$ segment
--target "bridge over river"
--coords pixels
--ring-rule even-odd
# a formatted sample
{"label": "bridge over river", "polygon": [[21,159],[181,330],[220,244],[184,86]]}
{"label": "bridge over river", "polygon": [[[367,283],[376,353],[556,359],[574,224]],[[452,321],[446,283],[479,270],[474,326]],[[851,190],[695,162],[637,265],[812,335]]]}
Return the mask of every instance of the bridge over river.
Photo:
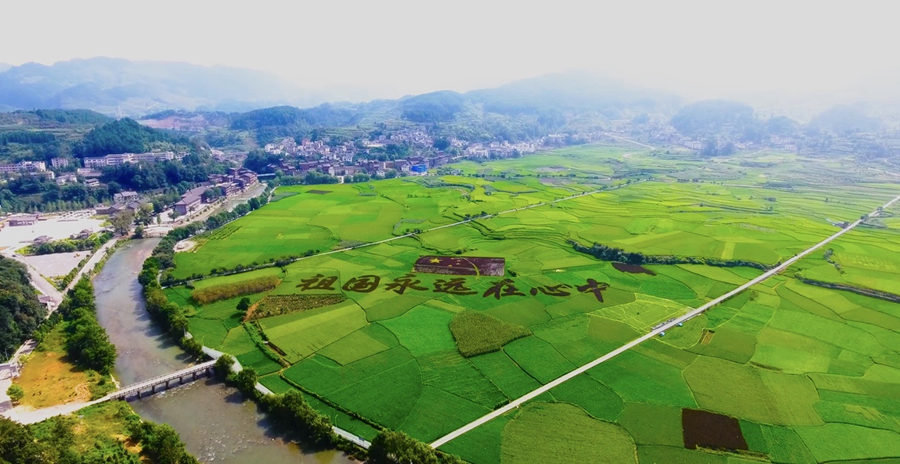
{"label": "bridge over river", "polygon": [[30,424],[39,422],[55,416],[69,414],[89,406],[113,400],[125,400],[144,397],[163,391],[177,385],[182,385],[204,377],[208,377],[212,374],[214,365],[216,361],[212,360],[183,369],[175,372],[136,383],[113,392],[99,399],[88,402],[76,402],[35,410],[24,410],[17,408],[2,413],[7,417],[24,424]]}

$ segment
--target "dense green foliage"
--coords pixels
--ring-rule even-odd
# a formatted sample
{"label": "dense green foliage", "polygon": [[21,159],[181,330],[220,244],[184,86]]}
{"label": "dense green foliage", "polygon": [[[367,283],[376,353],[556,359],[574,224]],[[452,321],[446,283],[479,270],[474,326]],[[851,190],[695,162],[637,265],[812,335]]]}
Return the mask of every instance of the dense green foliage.
{"label": "dense green foliage", "polygon": [[369,450],[369,463],[376,464],[414,463],[421,464],[462,464],[462,460],[455,456],[439,452],[426,443],[418,441],[404,433],[388,430],[383,430],[374,439]]}
{"label": "dense green foliage", "polygon": [[39,109],[31,112],[39,117],[41,121],[53,122],[62,124],[83,125],[104,124],[111,120],[109,117],[94,111],[82,109]]}
{"label": "dense green foliage", "polygon": [[46,308],[38,301],[36,293],[30,283],[27,270],[24,265],[5,257],[0,257],[0,352],[8,356],[12,356],[18,346],[31,336],[43,321],[46,314]]}
{"label": "dense green foliage", "polygon": [[[113,402],[87,408],[81,411],[78,417],[70,416],[59,416],[28,426],[0,417],[0,463],[9,464],[95,464],[99,463],[138,464],[143,461],[140,456],[126,449],[126,444],[120,438],[126,438],[143,447],[143,455],[158,463],[165,462],[176,464],[192,464],[198,462],[185,453],[183,445],[170,427],[141,422],[139,417],[125,403]],[[168,460],[168,456],[178,456],[177,460]]]}
{"label": "dense green foliage", "polygon": [[182,441],[175,430],[169,424],[157,424],[147,421],[142,422],[133,422],[131,429],[131,437],[141,442],[143,452],[156,464],[199,464],[199,461],[187,452]]}
{"label": "dense green foliage", "polygon": [[276,165],[281,161],[281,156],[274,154],[268,153],[260,149],[253,149],[248,154],[243,163],[243,167],[251,170],[257,173],[263,173],[274,172],[268,165]]}
{"label": "dense green foliage", "polygon": [[105,156],[109,154],[128,153],[142,153],[150,150],[151,144],[160,142],[185,145],[189,143],[185,137],[146,127],[129,118],[125,118],[120,120],[107,123],[93,129],[80,141],[73,148],[73,152],[76,156],[83,157]]}
{"label": "dense green foliage", "polygon": [[753,108],[745,104],[735,102],[719,100],[706,100],[691,104],[683,108],[672,118],[670,123],[682,134],[695,137],[704,137],[722,134],[727,129],[737,134],[741,134],[754,128],[757,123],[753,114]]}
{"label": "dense green foliage", "polygon": [[37,442],[29,429],[18,423],[4,417],[0,417],[0,463],[19,464],[41,464],[49,462],[58,462],[58,457],[51,446]]}
{"label": "dense green foliage", "polygon": [[463,96],[458,93],[451,91],[440,91],[407,98],[401,100],[400,106],[403,118],[420,123],[434,123],[452,120],[463,108],[464,100]]}
{"label": "dense green foliage", "polygon": [[315,446],[324,447],[334,446],[337,440],[332,430],[332,425],[328,416],[321,414],[310,406],[299,392],[294,390],[282,395],[268,395],[263,398],[262,403],[268,411],[277,425],[296,434],[305,439]]}
{"label": "dense green foliage", "polygon": [[56,138],[51,132],[33,131],[12,131],[8,132],[0,133],[0,145],[4,145],[12,143],[21,144],[43,144],[56,142]]}
{"label": "dense green foliage", "polygon": [[107,334],[96,318],[96,311],[93,292],[93,286],[89,277],[83,277],[70,291],[60,310],[66,322],[66,336],[65,347],[68,354],[76,364],[84,368],[94,370],[104,375],[109,373],[114,366],[116,357],[116,347],[111,343]]}
{"label": "dense green foliage", "polygon": [[115,183],[124,189],[143,191],[176,186],[180,186],[182,190],[186,190],[190,184],[207,181],[210,174],[221,172],[222,168],[209,157],[191,154],[179,160],[148,163],[129,163],[103,168],[101,180],[107,183]]}
{"label": "dense green foliage", "polygon": [[220,380],[226,380],[230,375],[235,362],[235,359],[231,356],[227,354],[224,354],[218,358],[214,366],[215,376]]}
{"label": "dense green foliage", "polygon": [[29,254],[39,255],[80,251],[95,251],[112,238],[112,233],[105,232],[88,238],[82,239],[61,240],[43,243],[39,245],[31,245],[29,248]]}
{"label": "dense green foliage", "polygon": [[17,404],[25,395],[23,388],[19,385],[13,384],[7,389],[6,393],[9,397],[13,404]]}
{"label": "dense green foliage", "polygon": [[836,134],[840,134],[856,132],[873,132],[878,130],[881,126],[881,122],[878,118],[869,116],[858,107],[843,105],[837,105],[819,114],[809,122],[809,126],[818,130],[830,132]]}
{"label": "dense green foliage", "polygon": [[329,104],[324,104],[313,108],[301,109],[288,106],[281,106],[250,111],[236,116],[231,123],[231,128],[235,130],[255,130],[258,142],[267,143],[278,137],[294,137],[308,133],[316,128],[354,125],[360,117],[359,113],[348,109],[339,108]]}
{"label": "dense green foliage", "polygon": [[49,212],[90,207],[102,202],[109,202],[117,191],[111,193],[110,188],[105,186],[93,188],[80,184],[68,184],[60,186],[53,181],[40,176],[21,176],[8,181],[4,189],[0,190],[0,205],[4,210],[17,212],[36,211]]}

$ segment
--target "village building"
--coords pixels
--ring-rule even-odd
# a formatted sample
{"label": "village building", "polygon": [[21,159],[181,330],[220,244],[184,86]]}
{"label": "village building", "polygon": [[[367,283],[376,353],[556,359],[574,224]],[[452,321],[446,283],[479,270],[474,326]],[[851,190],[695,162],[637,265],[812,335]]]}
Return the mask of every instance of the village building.
{"label": "village building", "polygon": [[137,192],[131,191],[125,191],[114,194],[113,198],[115,203],[124,203],[137,200],[140,196]]}
{"label": "village building", "polygon": [[0,165],[0,173],[38,172],[46,172],[46,163],[42,161],[22,161],[15,164],[8,164]]}
{"label": "village building", "polygon": [[57,185],[64,185],[68,183],[78,183],[77,176],[74,174],[63,174],[56,177],[56,181],[55,181]]}
{"label": "village building", "polygon": [[27,215],[15,216],[10,218],[8,222],[10,226],[30,226],[36,224],[39,220],[39,215],[35,214],[31,215]]}
{"label": "village building", "polygon": [[181,215],[186,215],[198,209],[202,203],[202,194],[209,188],[207,186],[195,188],[190,190],[184,194],[179,202],[175,203],[174,208],[177,213]]}
{"label": "village building", "polygon": [[51,166],[54,168],[65,168],[69,166],[71,161],[67,158],[57,157],[51,159]]}

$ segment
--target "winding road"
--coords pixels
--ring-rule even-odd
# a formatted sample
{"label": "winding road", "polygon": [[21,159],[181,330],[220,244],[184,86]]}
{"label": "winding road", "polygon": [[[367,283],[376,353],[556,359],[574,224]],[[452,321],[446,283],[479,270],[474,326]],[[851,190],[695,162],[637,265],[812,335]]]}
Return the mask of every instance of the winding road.
{"label": "winding road", "polygon": [[[661,333],[687,321],[753,286],[762,282],[781,272],[804,257],[824,246],[855,228],[863,221],[857,220],[838,232],[789,259],[780,265],[733,290],[697,308],[660,326],[644,335],[544,385],[498,409],[434,441],[430,446],[437,448],[470,431],[520,406],[526,402],[548,391],[646,341],[657,336]],[[900,200],[899,195],[881,207],[885,210]],[[870,217],[878,216],[880,210],[871,212]]]}

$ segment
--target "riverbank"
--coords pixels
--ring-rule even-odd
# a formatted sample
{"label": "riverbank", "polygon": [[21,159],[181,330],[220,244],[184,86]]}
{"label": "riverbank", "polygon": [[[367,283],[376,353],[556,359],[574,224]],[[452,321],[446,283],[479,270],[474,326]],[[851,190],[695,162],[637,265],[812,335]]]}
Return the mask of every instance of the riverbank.
{"label": "riverbank", "polygon": [[[269,417],[253,401],[245,401],[239,390],[208,378],[130,403],[132,407],[143,419],[170,424],[178,433],[190,452],[203,462],[297,464],[351,464],[350,458],[338,451],[307,451],[306,447],[279,433]],[[182,369],[190,364],[191,359],[150,319],[137,277],[144,263],[160,239],[133,240],[112,254],[104,267],[94,279],[98,320],[119,350],[113,375],[125,386]]]}
{"label": "riverbank", "polygon": [[79,409],[77,415],[60,415],[39,421],[31,420],[25,425],[0,417],[0,456],[5,462],[18,463],[40,462],[50,464],[80,462],[90,463],[111,462],[126,464],[139,464],[143,462],[177,462],[181,464],[193,464],[199,462],[185,451],[184,445],[170,426],[141,420],[125,402],[108,402]]}

